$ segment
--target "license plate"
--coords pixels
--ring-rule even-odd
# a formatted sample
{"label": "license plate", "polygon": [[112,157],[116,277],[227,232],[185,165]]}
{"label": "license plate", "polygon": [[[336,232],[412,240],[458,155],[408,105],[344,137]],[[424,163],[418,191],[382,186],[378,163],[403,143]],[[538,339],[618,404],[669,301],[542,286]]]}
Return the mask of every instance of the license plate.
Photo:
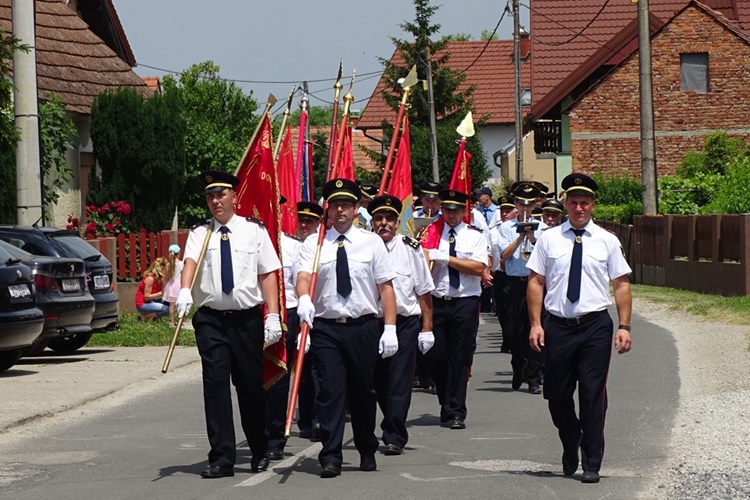
{"label": "license plate", "polygon": [[110,288],[110,281],[108,275],[94,275],[93,278],[94,288],[97,290]]}
{"label": "license plate", "polygon": [[80,290],[80,283],[78,279],[62,279],[62,288],[63,292],[75,292]]}
{"label": "license plate", "polygon": [[19,285],[9,285],[8,289],[10,294],[10,297],[15,299],[28,297],[32,294],[28,286],[24,284]]}

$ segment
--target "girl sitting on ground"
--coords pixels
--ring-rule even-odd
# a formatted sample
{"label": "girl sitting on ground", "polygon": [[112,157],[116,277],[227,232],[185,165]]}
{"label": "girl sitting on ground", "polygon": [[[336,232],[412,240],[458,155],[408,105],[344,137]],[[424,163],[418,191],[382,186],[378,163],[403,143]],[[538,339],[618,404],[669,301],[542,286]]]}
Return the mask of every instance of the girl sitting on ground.
{"label": "girl sitting on ground", "polygon": [[169,314],[169,307],[162,299],[163,295],[162,288],[165,282],[167,260],[163,257],[159,257],[153,261],[149,267],[144,273],[135,296],[135,304],[142,320],[145,321],[152,319],[156,320]]}

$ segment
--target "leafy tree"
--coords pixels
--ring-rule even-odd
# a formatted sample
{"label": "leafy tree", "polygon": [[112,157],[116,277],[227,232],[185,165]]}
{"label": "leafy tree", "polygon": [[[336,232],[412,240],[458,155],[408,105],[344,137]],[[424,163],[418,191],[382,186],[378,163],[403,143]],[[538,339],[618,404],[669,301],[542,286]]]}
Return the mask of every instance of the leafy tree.
{"label": "leafy tree", "polygon": [[97,97],[92,106],[91,135],[98,163],[101,168],[101,178],[92,174],[90,182],[91,189],[88,202],[94,205],[102,205],[117,200],[127,201],[133,208],[132,217],[134,224],[150,231],[158,231],[170,227],[178,201],[185,184],[185,160],[184,156],[186,124],[182,116],[182,105],[179,93],[171,88],[147,100],[130,88],[123,88],[115,91],[106,91]]}
{"label": "leafy tree", "polygon": [[246,95],[235,83],[221,79],[219,75],[220,67],[211,61],[206,61],[190,67],[175,78],[171,76],[165,76],[162,83],[165,91],[178,90],[181,96],[184,107],[183,115],[187,123],[185,143],[186,173],[187,181],[179,203],[179,216],[180,226],[184,227],[206,216],[207,212],[202,183],[199,175],[203,170],[214,169],[234,172],[259,120],[256,114],[258,106],[251,93]]}
{"label": "leafy tree", "polygon": [[[59,192],[68,187],[69,183],[73,178],[73,172],[67,162],[66,152],[74,147],[73,137],[77,134],[76,128],[66,111],[65,105],[57,95],[53,93],[39,103],[39,115],[41,138],[42,173],[44,181],[42,185],[42,203],[46,207],[57,202],[59,198]],[[50,212],[45,209],[45,215],[49,218]]]}
{"label": "leafy tree", "polygon": [[[330,127],[332,118],[333,108],[332,104],[327,106],[308,106],[308,124],[312,127]],[[290,119],[289,121],[291,126],[299,126],[301,114],[301,110],[298,106],[290,115]],[[343,112],[343,105],[339,111],[339,119]],[[275,120],[280,123],[281,119],[278,115]]]}
{"label": "leafy tree", "polygon": [[494,32],[484,29],[481,33],[480,38],[482,41],[497,40],[498,40],[498,35]]}
{"label": "leafy tree", "polygon": [[[438,160],[440,179],[447,182],[453,170],[458,149],[456,128],[473,105],[472,95],[475,89],[471,86],[459,92],[458,87],[466,80],[466,74],[449,66],[450,53],[443,51],[451,37],[444,37],[433,41],[440,29],[440,24],[431,24],[431,19],[439,7],[431,6],[429,0],[413,0],[415,11],[415,21],[400,24],[401,30],[411,36],[412,41],[391,38],[405,62],[403,66],[393,65],[389,59],[379,58],[384,67],[386,86],[383,97],[396,114],[403,93],[397,79],[404,77],[416,63],[419,80],[427,80],[426,49],[430,49],[430,63],[432,71],[434,104],[437,121]],[[427,94],[415,88],[410,100],[411,105],[408,111],[410,123],[412,171],[415,186],[432,179],[432,160],[428,103]],[[476,135],[467,140],[467,150],[473,155],[470,164],[474,185],[481,185],[490,175],[480,138]],[[384,122],[384,140],[388,142],[394,127]],[[371,152],[372,157],[384,162],[381,152]]]}

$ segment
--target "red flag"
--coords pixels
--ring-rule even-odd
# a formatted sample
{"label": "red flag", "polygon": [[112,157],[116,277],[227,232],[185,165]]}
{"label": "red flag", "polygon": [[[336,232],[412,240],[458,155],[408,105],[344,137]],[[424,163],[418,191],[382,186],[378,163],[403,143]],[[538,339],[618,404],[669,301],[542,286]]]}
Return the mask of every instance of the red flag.
{"label": "red flag", "polygon": [[[449,189],[457,191],[466,194],[470,196],[472,191],[472,184],[471,173],[469,167],[469,162],[472,155],[465,150],[466,141],[462,138],[460,145],[450,184]],[[467,210],[464,220],[467,224],[471,224],[471,211]],[[471,202],[467,202],[468,207]]]}
{"label": "red flag", "polygon": [[295,172],[294,158],[291,141],[291,129],[287,128],[286,134],[282,143],[277,165],[279,177],[279,184],[280,194],[288,201],[281,206],[281,230],[288,234],[295,235],[297,226],[296,209],[297,202],[300,201],[300,191],[296,181]]}
{"label": "red flag", "polygon": [[400,215],[401,221],[401,225],[400,230],[403,234],[413,236],[413,221],[412,198],[413,189],[412,182],[410,151],[410,138],[408,116],[404,121],[403,133],[402,133],[397,151],[397,155],[393,166],[392,173],[387,190],[388,194],[397,197],[402,203],[402,210]]}
{"label": "red flag", "polygon": [[344,135],[344,145],[341,159],[336,177],[348,179],[354,181],[355,177],[352,148],[352,128],[348,126],[346,132]]}
{"label": "red flag", "polygon": [[[239,216],[251,216],[263,221],[276,251],[280,256],[280,229],[279,184],[273,159],[271,125],[268,114],[265,114],[256,139],[248,148],[236,173],[241,182],[237,189],[237,202],[235,210]],[[281,340],[265,349],[263,359],[263,384],[265,389],[269,388],[285,374],[287,370],[285,342]],[[280,269],[276,274],[279,287],[280,310],[284,311],[284,285]]]}

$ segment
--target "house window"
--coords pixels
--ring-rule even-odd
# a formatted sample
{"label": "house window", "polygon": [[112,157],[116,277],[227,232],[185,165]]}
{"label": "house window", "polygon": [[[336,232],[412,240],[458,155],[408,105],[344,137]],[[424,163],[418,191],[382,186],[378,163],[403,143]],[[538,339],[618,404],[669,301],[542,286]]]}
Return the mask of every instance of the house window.
{"label": "house window", "polygon": [[521,93],[520,101],[522,106],[530,106],[531,104],[531,89],[527,88],[524,88]]}
{"label": "house window", "polygon": [[708,58],[708,53],[684,53],[680,55],[680,89],[706,93],[709,89]]}

